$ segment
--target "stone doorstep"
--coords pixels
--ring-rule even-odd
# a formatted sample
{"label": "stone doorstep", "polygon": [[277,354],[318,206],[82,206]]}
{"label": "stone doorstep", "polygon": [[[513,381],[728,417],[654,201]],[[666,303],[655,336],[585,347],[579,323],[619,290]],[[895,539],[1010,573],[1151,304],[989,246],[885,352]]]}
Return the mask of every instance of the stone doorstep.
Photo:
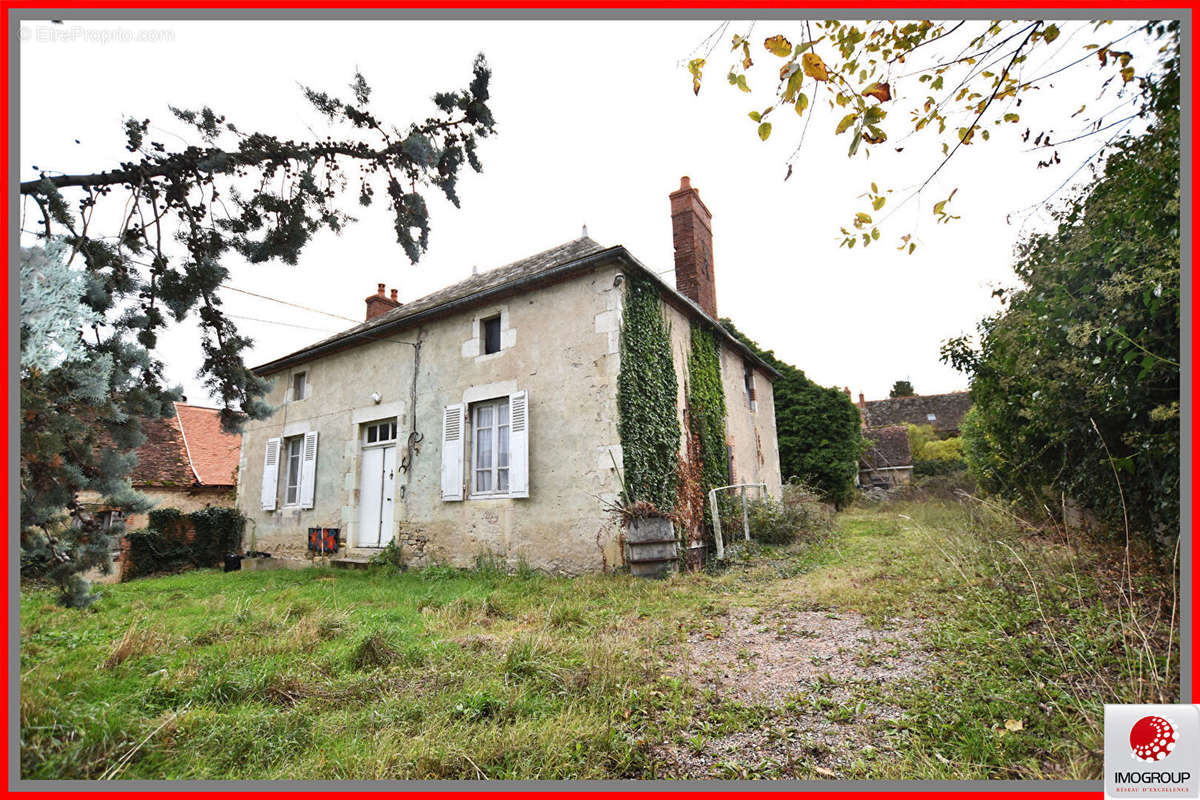
{"label": "stone doorstep", "polygon": [[266,558],[243,558],[241,562],[242,569],[252,571],[257,570],[290,569],[294,570],[303,569],[313,565],[308,559],[268,557]]}
{"label": "stone doorstep", "polygon": [[342,568],[363,569],[367,568],[372,560],[381,550],[377,548],[345,548],[334,554],[330,554],[326,559],[328,565]]}
{"label": "stone doorstep", "polygon": [[354,556],[345,556],[341,557],[330,558],[328,562],[330,566],[346,569],[365,569],[370,565],[371,561],[370,557]]}

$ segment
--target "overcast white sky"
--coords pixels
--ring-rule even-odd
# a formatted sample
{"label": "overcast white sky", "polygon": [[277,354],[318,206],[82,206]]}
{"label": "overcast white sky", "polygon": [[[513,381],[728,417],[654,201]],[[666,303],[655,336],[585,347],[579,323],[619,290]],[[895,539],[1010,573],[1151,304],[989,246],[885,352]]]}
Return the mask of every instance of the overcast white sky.
{"label": "overcast white sky", "polygon": [[[684,63],[719,23],[712,21],[622,22],[592,21],[421,22],[393,21],[67,23],[48,41],[48,23],[23,22],[21,50],[21,177],[37,177],[33,166],[66,172],[105,170],[127,157],[120,123],[124,115],[152,119],[151,136],[182,145],[185,132],[166,107],[209,105],[240,126],[299,138],[322,123],[301,97],[298,82],[342,93],[357,67],[371,83],[376,114],[400,127],[429,113],[433,92],[466,86],[474,54],[483,52],[494,70],[491,101],[499,132],[482,147],[483,174],[463,173],[460,211],[433,193],[430,251],[412,266],[394,240],[384,207],[353,211],[361,220],[340,236],[323,235],[311,244],[298,266],[233,264],[230,285],[359,320],[366,296],[382,281],[408,301],[480,270],[498,266],[579,236],[582,224],[603,245],[623,244],[655,271],[670,271],[673,263],[668,197],[686,173],[714,215],[717,308],[753,338],[824,385],[848,386],[872,399],[886,396],[893,381],[908,377],[920,394],[966,389],[966,379],[938,361],[939,346],[998,308],[991,289],[1015,282],[1010,267],[1013,245],[1021,233],[1020,211],[1046,198],[1101,142],[1095,137],[1059,149],[1063,165],[1041,171],[1018,137],[1033,118],[1067,135],[1079,126],[1067,117],[1082,103],[1099,110],[1119,105],[1113,86],[1098,100],[1098,63],[1092,59],[1051,88],[1026,96],[1020,125],[1005,126],[987,145],[963,148],[924,196],[891,219],[880,243],[864,250],[838,248],[838,229],[852,218],[872,180],[901,192],[924,178],[941,157],[931,139],[912,138],[901,154],[884,145],[868,160],[846,158],[847,137],[833,137],[831,112],[819,107],[790,181],[781,180],[800,133],[799,118],[778,122],[769,142],[759,142],[746,112],[769,104],[766,89],[750,98],[726,84],[726,45],[711,56],[704,90],[694,98]],[[226,308],[255,340],[248,363],[260,364],[352,324],[243,294],[224,292]],[[209,402],[195,375],[200,359],[196,329],[187,323],[162,338],[170,380],[183,384],[191,402]],[[1064,22],[1061,45],[1031,58],[1029,70],[1077,58],[1088,41],[1105,43],[1136,24],[1119,21],[1099,35]],[[754,27],[755,59],[769,60],[760,39],[779,31],[798,41],[801,22],[759,22]],[[962,219],[936,226],[929,207],[957,186],[954,209]],[[912,78],[893,82],[895,113],[920,89]],[[894,250],[899,235],[915,229],[921,246],[912,257]],[[1140,55],[1148,51],[1134,38],[1122,43]]]}

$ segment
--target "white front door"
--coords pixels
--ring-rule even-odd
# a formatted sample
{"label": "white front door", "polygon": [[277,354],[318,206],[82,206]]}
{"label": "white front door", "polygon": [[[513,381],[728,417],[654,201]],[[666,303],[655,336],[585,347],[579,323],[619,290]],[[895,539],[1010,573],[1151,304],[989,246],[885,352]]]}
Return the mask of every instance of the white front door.
{"label": "white front door", "polygon": [[393,515],[394,481],[396,446],[365,448],[362,452],[362,464],[360,488],[360,523],[358,547],[383,547],[391,540]]}

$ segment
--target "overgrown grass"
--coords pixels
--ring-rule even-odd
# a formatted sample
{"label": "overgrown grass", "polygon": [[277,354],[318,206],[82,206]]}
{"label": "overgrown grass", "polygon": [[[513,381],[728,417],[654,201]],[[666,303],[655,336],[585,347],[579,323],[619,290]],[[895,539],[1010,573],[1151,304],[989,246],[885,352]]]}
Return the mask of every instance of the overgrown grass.
{"label": "overgrown grass", "polygon": [[[1097,777],[1101,703],[1177,692],[1177,676],[1154,683],[1151,673],[1164,675],[1166,617],[1143,614],[1163,597],[1160,583],[1145,577],[1133,592],[1149,646],[1125,636],[1107,555],[1026,535],[997,516],[982,517],[957,504],[926,503],[853,510],[838,517],[835,535],[794,548],[754,548],[752,558],[715,571],[650,582],[616,574],[557,579],[526,569],[510,576],[485,559],[470,572],[452,569],[219,573],[208,569],[106,587],[102,599],[86,611],[60,608],[47,590],[25,590],[21,607],[21,774],[28,778],[649,778],[662,774],[656,744],[684,739],[699,748],[713,738],[780,725],[804,742],[797,714],[818,711],[833,725],[867,725],[888,746],[855,760],[853,777]],[[880,627],[897,617],[921,620],[929,667],[921,679],[855,691],[847,703],[832,701],[830,684],[805,687],[782,709],[740,705],[671,675],[691,634],[721,635],[727,610],[736,607],[855,610]],[[759,767],[730,755],[720,775],[814,776],[799,758],[792,766]],[[902,711],[894,722],[870,722],[862,704],[897,705]],[[1023,731],[1005,731],[1009,719],[1022,721]]]}
{"label": "overgrown grass", "polygon": [[944,503],[925,501],[856,510],[842,517],[842,563],[805,583],[820,602],[856,605],[877,619],[898,614],[925,620],[928,667],[924,678],[883,687],[867,694],[872,701],[890,703],[902,709],[899,719],[885,724],[895,751],[860,768],[863,777],[1098,779],[1102,765],[1103,703],[1179,702],[1178,642],[1172,631],[1172,579],[1145,568],[1131,579],[1122,576],[1122,553],[1073,538],[1065,531],[1037,532],[1000,509],[976,502]]}
{"label": "overgrown grass", "polygon": [[[22,597],[21,664],[22,775],[33,778],[160,777],[231,778],[595,778],[649,774],[643,734],[654,735],[665,690],[659,688],[665,662],[687,633],[706,622],[710,600],[737,593],[753,569],[651,582],[618,575],[558,578],[523,570],[509,576],[484,559],[475,571],[449,569],[344,571],[322,570],[223,573],[205,570],[105,587],[103,598],[85,612],[60,608],[48,591],[29,590]],[[670,690],[672,708],[686,707],[688,691]],[[772,579],[766,571],[747,585]]]}

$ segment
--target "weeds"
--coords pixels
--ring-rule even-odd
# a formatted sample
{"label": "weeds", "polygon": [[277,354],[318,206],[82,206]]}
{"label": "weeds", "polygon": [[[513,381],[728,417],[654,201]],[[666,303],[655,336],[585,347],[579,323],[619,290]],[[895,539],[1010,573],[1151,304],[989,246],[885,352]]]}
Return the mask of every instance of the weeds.
{"label": "weeds", "polygon": [[146,627],[143,623],[133,622],[108,655],[103,664],[106,669],[112,669],[132,658],[160,651],[166,643],[166,637],[159,629],[152,627]]}
{"label": "weeds", "polygon": [[388,666],[399,661],[401,655],[384,636],[378,633],[367,635],[354,649],[350,661],[350,666],[356,670],[364,670]]}
{"label": "weeds", "polygon": [[[1178,695],[1177,612],[1170,580],[1142,569],[1135,551],[1126,572],[1123,552],[1091,549],[1075,531],[1040,531],[980,502],[923,502],[850,509],[837,517],[837,533],[760,549],[755,559],[652,583],[614,574],[561,579],[484,558],[471,571],[444,567],[392,570],[222,573],[203,569],[113,586],[88,614],[57,607],[49,590],[26,586],[21,605],[21,776],[28,778],[97,779],[108,769],[117,778],[551,778],[706,777],[672,765],[663,755],[664,742],[707,759],[716,753],[730,775],[826,778],[816,766],[846,778],[1095,778],[1099,773],[1100,704]],[[689,660],[688,637],[721,637],[738,613],[811,656],[822,634],[784,618],[795,611],[835,615],[861,614],[871,627],[898,631],[872,644],[850,641],[839,658],[887,671],[888,660],[920,648],[921,674],[867,685],[823,674],[774,707],[736,704],[720,694],[733,678],[708,686],[670,672],[682,663],[692,676],[709,667]],[[734,654],[719,668],[763,675],[767,660]],[[822,661],[814,671],[827,674],[835,663]]]}

